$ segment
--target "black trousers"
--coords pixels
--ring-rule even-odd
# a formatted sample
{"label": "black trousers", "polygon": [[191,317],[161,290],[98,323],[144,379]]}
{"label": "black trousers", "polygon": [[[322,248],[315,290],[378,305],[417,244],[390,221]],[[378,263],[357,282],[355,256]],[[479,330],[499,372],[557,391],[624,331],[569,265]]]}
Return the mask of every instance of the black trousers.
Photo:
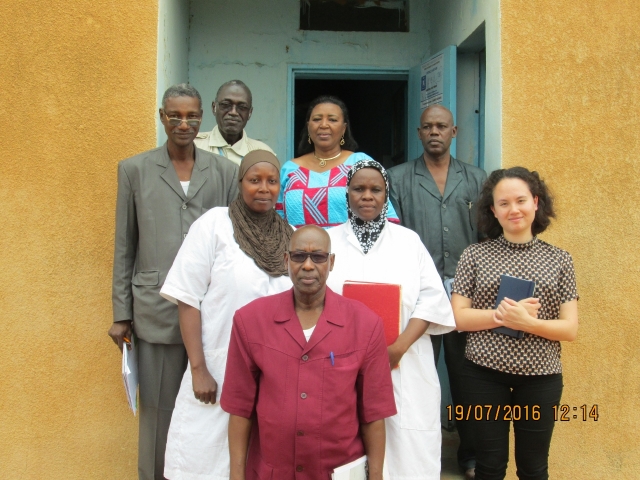
{"label": "black trousers", "polygon": [[474,432],[476,456],[476,480],[501,480],[505,478],[509,454],[509,432],[512,421],[514,426],[516,472],[518,479],[535,480],[545,480],[549,479],[548,466],[548,454],[555,422],[553,407],[559,404],[563,387],[562,374],[542,375],[518,375],[505,373],[479,366],[465,359],[462,372],[465,389],[463,397],[463,414],[470,419]]}

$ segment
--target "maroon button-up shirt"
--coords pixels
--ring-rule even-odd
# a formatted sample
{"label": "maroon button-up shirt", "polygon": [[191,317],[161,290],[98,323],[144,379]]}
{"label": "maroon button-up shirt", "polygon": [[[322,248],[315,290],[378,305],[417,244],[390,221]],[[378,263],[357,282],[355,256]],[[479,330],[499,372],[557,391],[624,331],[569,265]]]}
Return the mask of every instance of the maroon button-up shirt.
{"label": "maroon button-up shirt", "polygon": [[247,480],[328,480],[334,468],[356,459],[365,453],[359,429],[361,423],[368,423],[394,415],[396,410],[387,351],[380,318],[361,303],[341,297],[327,288],[324,310],[308,343],[305,338],[294,307],[293,290],[256,300],[237,311],[234,319],[221,402],[222,408],[230,414],[255,419],[246,469]]}

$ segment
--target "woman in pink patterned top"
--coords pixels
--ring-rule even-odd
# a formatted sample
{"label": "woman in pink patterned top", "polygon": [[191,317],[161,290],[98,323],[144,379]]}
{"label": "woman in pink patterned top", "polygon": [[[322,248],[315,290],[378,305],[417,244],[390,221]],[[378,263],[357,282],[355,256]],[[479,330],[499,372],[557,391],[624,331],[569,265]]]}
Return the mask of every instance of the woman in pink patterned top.
{"label": "woman in pink patterned top", "polygon": [[[362,152],[355,152],[359,146],[352,135],[349,124],[347,108],[341,100],[332,96],[321,96],[312,101],[306,114],[306,128],[301,137],[298,147],[298,157],[285,163],[281,169],[281,189],[276,208],[279,214],[290,224],[296,227],[312,224],[327,228],[342,224],[347,221],[347,209],[344,201],[346,189],[347,173],[357,161],[371,158]],[[390,202],[388,208],[388,221],[399,223],[398,217]]]}

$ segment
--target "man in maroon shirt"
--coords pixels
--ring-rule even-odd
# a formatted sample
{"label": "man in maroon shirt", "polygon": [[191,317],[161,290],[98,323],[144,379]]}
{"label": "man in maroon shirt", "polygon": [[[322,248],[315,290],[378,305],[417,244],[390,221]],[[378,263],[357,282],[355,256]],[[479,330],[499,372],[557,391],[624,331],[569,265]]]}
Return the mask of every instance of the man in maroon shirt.
{"label": "man in maroon shirt", "polygon": [[330,238],[324,230],[315,226],[299,228],[292,236],[289,251],[285,258],[293,285],[293,290],[256,300],[237,311],[234,319],[221,402],[222,408],[230,414],[229,441],[232,480],[276,479],[281,480],[329,480],[333,469],[367,454],[370,480],[381,480],[385,445],[384,419],[396,413],[389,363],[381,319],[364,305],[336,294],[325,286],[336,257],[330,253]]}

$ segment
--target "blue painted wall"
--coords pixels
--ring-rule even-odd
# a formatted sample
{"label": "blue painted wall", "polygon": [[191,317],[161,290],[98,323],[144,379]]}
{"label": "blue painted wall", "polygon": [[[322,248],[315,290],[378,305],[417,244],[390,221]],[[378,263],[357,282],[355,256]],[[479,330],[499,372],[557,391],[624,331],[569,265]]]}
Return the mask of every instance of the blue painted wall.
{"label": "blue painted wall", "polygon": [[[182,0],[158,0],[158,38],[157,61],[157,104],[159,109],[162,97],[167,88],[172,85],[188,81],[189,20],[189,2]],[[161,146],[166,140],[166,135],[156,110],[156,130],[157,144]]]}
{"label": "blue painted wall", "polygon": [[[502,138],[501,123],[502,107],[500,27],[500,0],[429,0],[428,9],[431,16],[430,23],[430,41],[433,52],[437,51],[449,45],[460,45],[484,22],[485,24],[486,58],[485,123],[484,168],[489,172],[501,167]],[[458,116],[458,123],[465,121]],[[465,70],[463,75],[469,72]]]}
{"label": "blue painted wall", "polygon": [[[232,78],[240,78],[250,86],[254,95],[254,114],[247,128],[249,134],[270,144],[282,160],[287,156],[287,73],[289,65],[318,64],[329,66],[364,66],[406,68],[417,67],[432,54],[449,45],[459,46],[484,21],[486,32],[486,139],[484,146],[466,142],[465,149],[471,152],[465,160],[472,162],[475,155],[473,148],[483,148],[486,170],[490,171],[501,166],[501,116],[500,21],[499,0],[410,0],[410,33],[340,32],[299,31],[299,0],[276,0],[268,3],[257,0],[214,1],[194,0],[159,0],[158,37],[158,100],[167,86],[187,80],[198,88],[203,95],[205,115],[202,130],[211,130],[215,122],[209,106],[219,85]],[[408,120],[409,147],[414,147],[413,134],[417,125],[417,110],[409,104],[409,111],[414,113]],[[470,119],[458,112],[458,123],[468,129]],[[463,105],[472,93],[462,89],[459,94]],[[158,143],[164,142],[164,132],[158,123]],[[461,76],[469,72],[463,68]],[[410,85],[409,98],[413,90]]]}
{"label": "blue painted wall", "polygon": [[[250,136],[264,141],[270,145],[281,159],[285,159],[287,142],[287,80],[288,64],[318,64],[340,66],[414,67],[430,55],[428,1],[410,0],[410,33],[347,32],[299,31],[299,0],[279,0],[268,2],[253,0],[236,0],[232,2],[220,1],[190,1],[189,80],[202,94],[206,105],[210,105],[219,85],[233,78],[239,78],[248,84],[253,94],[254,113],[246,129]],[[210,130],[216,123],[210,109],[206,107],[202,130]]]}

